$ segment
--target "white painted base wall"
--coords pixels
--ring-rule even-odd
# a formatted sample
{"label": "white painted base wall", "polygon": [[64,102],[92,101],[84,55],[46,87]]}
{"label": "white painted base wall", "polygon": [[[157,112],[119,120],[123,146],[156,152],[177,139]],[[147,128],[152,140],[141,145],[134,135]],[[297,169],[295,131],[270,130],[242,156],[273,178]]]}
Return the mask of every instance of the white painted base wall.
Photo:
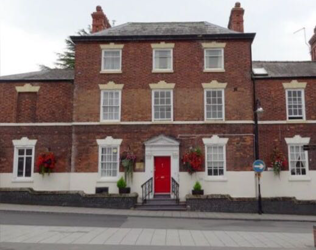
{"label": "white painted base wall", "polygon": [[[32,182],[19,182],[13,181],[13,174],[8,173],[0,174],[0,188],[32,188],[39,191],[62,191],[82,191],[88,194],[94,194],[96,187],[109,187],[109,193],[118,193],[118,189],[115,182],[99,182],[99,177],[98,173],[53,173],[48,176],[43,177],[39,174],[34,174]],[[202,172],[191,175],[185,172],[179,172],[180,197],[183,201],[186,195],[191,193],[193,186],[197,180],[201,183],[205,194],[216,194],[229,195],[233,197],[242,197],[251,198],[256,197],[257,187],[255,176],[253,172],[238,172],[226,172],[226,180],[217,181],[205,179],[205,173]],[[275,176],[273,172],[268,171],[263,173],[261,180],[261,189],[263,197],[294,197],[300,200],[316,200],[316,171],[309,171],[310,180],[290,180],[289,172],[282,172],[280,176]],[[130,186],[132,192],[137,192],[141,198],[141,185],[148,179],[146,173],[134,173],[133,182]]]}

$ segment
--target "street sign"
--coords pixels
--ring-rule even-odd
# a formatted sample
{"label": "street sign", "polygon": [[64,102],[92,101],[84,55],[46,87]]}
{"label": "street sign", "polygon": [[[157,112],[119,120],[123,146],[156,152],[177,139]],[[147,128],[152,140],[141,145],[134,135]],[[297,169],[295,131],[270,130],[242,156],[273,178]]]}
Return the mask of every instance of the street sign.
{"label": "street sign", "polygon": [[264,171],[266,167],[265,163],[261,160],[256,160],[255,162],[254,160],[253,166],[253,170],[258,173],[260,173]]}
{"label": "street sign", "polygon": [[303,145],[303,150],[306,151],[316,150],[316,145]]}

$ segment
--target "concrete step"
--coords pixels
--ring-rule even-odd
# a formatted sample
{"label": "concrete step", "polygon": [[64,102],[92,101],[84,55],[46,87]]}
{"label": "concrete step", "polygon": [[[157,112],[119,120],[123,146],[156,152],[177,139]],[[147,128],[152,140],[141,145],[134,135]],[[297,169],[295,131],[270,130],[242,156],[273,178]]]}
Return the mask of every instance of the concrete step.
{"label": "concrete step", "polygon": [[146,205],[136,205],[135,208],[136,210],[153,211],[185,211],[187,210],[186,205],[180,205],[166,206]]}

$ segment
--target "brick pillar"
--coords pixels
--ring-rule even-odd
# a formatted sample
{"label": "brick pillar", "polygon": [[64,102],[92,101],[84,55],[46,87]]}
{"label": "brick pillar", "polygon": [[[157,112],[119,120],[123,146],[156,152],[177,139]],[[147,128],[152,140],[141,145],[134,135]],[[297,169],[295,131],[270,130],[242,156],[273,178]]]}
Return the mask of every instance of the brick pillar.
{"label": "brick pillar", "polygon": [[96,12],[94,12],[91,14],[92,18],[92,33],[98,32],[111,27],[111,26],[106,16],[103,11],[101,6],[97,6],[96,8]]}
{"label": "brick pillar", "polygon": [[314,34],[310,40],[309,42],[311,46],[311,55],[312,61],[316,61],[316,26],[314,29]]}
{"label": "brick pillar", "polygon": [[231,13],[228,26],[229,29],[239,32],[244,32],[244,17],[243,19],[244,14],[244,10],[245,9],[241,8],[241,4],[238,2],[236,2],[235,6],[231,11]]}

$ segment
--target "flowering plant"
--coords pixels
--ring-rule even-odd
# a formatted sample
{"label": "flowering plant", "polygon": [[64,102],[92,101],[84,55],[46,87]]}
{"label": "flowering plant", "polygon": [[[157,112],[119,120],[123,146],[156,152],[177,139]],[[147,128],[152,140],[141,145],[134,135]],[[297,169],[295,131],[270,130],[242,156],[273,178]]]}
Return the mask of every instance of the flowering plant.
{"label": "flowering plant", "polygon": [[273,169],[275,175],[279,175],[281,171],[281,170],[286,168],[288,163],[285,156],[282,153],[277,147],[275,147],[271,155],[271,166]]}
{"label": "flowering plant", "polygon": [[185,153],[182,158],[182,161],[183,165],[187,171],[191,174],[197,171],[202,169],[203,156],[202,151],[198,148],[191,148],[189,152]]}
{"label": "flowering plant", "polygon": [[131,150],[127,150],[122,153],[121,159],[121,163],[124,169],[125,176],[125,180],[126,180],[130,179],[132,182],[133,176],[133,169],[136,161],[136,157]]}
{"label": "flowering plant", "polygon": [[49,152],[45,153],[40,154],[38,158],[36,164],[37,169],[38,167],[39,173],[41,173],[44,177],[45,173],[50,174],[55,168],[56,160],[54,154],[55,153]]}

